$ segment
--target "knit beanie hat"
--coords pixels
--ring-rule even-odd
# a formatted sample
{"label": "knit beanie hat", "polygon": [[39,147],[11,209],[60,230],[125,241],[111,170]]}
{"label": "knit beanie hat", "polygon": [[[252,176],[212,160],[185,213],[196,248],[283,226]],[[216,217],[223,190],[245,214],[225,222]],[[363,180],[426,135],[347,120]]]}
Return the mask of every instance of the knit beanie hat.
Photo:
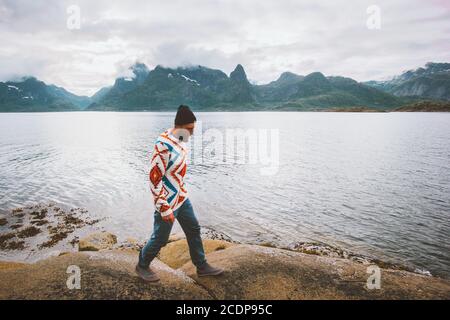
{"label": "knit beanie hat", "polygon": [[196,117],[195,116],[191,110],[187,105],[180,105],[178,108],[177,113],[175,119],[175,125],[184,125],[190,123],[192,123],[196,121]]}

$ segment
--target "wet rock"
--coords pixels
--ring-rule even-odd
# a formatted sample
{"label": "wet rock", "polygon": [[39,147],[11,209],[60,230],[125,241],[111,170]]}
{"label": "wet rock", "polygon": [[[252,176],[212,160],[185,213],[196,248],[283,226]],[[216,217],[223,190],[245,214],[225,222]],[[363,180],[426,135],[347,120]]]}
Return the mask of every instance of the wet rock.
{"label": "wet rock", "polygon": [[0,249],[2,250],[6,250],[8,248],[8,244],[11,239],[15,238],[15,234],[13,233],[5,233],[0,235]]}
{"label": "wet rock", "polygon": [[111,249],[117,242],[117,237],[111,233],[105,232],[98,232],[100,233],[95,233],[88,236],[79,240],[79,251],[97,251],[105,249]]}
{"label": "wet rock", "polygon": [[44,219],[47,215],[48,210],[45,208],[44,208],[37,211],[32,211],[30,214],[32,218],[33,219],[40,220]]}
{"label": "wet rock", "polygon": [[116,244],[114,247],[115,249],[124,250],[130,250],[139,251],[143,246],[143,244],[138,242],[136,239],[132,238],[128,238],[126,239],[120,243]]}
{"label": "wet rock", "polygon": [[224,233],[217,231],[210,227],[204,226],[203,225],[201,230],[202,236],[202,238],[206,239],[217,240],[221,240],[229,242],[240,243],[237,241],[235,241],[230,237]]}
{"label": "wet rock", "polygon": [[3,218],[0,218],[0,226],[3,226],[7,224],[8,223],[7,219]]}
{"label": "wet rock", "polygon": [[20,238],[27,238],[32,237],[40,233],[41,231],[41,230],[33,226],[30,226],[18,232],[17,232],[16,236]]}
{"label": "wet rock", "polygon": [[69,234],[69,231],[64,231],[66,230],[60,231],[57,229],[50,229],[50,237],[49,239],[38,246],[39,249],[43,249],[52,247],[61,241],[67,238]]}
{"label": "wet rock", "polygon": [[290,250],[297,251],[302,253],[337,258],[341,258],[348,259],[355,262],[367,265],[371,264],[375,264],[381,267],[385,268],[402,270],[411,271],[407,266],[403,266],[386,261],[382,261],[378,259],[369,257],[359,254],[354,253],[350,251],[340,248],[335,247],[327,244],[316,242],[300,242],[292,244],[287,248]]}
{"label": "wet rock", "polygon": [[4,234],[0,235],[0,250],[23,250],[25,247],[25,243],[23,240],[19,240],[17,239],[15,234],[13,233],[6,233],[8,234]]}
{"label": "wet rock", "polygon": [[[11,251],[16,250],[22,250],[26,248],[30,250],[31,254],[36,254],[45,250],[49,250],[58,245],[59,249],[68,249],[73,246],[69,240],[64,242],[71,234],[75,233],[72,238],[76,237],[81,234],[86,234],[86,229],[92,232],[96,229],[89,227],[100,221],[91,219],[87,213],[87,210],[80,208],[65,208],[65,210],[53,203],[47,204],[38,204],[26,207],[16,208],[5,214],[0,213],[0,218],[5,220],[5,224],[7,228],[1,227],[0,234],[1,239],[0,248]],[[5,240],[4,236],[12,232],[14,237]]]}
{"label": "wet rock", "polygon": [[32,220],[30,223],[34,225],[41,226],[48,224],[49,222],[50,221],[44,219],[42,220]]}

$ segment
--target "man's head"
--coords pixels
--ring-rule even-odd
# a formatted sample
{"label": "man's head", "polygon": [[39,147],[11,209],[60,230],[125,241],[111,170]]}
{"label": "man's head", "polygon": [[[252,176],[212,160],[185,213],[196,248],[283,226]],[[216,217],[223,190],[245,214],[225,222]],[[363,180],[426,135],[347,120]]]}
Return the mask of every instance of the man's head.
{"label": "man's head", "polygon": [[189,136],[193,134],[195,126],[196,118],[195,116],[189,107],[185,105],[180,105],[177,112],[174,123],[177,134],[179,139],[187,143]]}

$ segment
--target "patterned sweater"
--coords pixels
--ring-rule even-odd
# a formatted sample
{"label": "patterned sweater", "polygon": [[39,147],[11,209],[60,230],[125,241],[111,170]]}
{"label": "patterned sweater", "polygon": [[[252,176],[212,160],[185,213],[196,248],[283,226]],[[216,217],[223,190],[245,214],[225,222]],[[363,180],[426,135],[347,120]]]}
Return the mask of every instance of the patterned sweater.
{"label": "patterned sweater", "polygon": [[149,174],[150,184],[150,188],[154,198],[155,209],[163,216],[167,216],[180,207],[187,197],[187,191],[183,180],[187,169],[186,160],[187,154],[186,143],[179,141],[172,133],[171,129],[168,129],[157,138],[153,151],[151,159],[151,165]]}

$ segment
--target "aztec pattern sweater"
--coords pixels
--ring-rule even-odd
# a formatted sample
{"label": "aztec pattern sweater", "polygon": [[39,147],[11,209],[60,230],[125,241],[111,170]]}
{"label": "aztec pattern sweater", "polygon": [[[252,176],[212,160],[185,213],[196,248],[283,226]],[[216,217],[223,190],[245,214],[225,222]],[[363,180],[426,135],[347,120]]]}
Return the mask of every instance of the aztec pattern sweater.
{"label": "aztec pattern sweater", "polygon": [[150,184],[150,188],[154,198],[155,209],[163,216],[168,216],[183,204],[187,197],[187,191],[183,180],[187,169],[186,159],[187,155],[186,143],[182,142],[172,134],[171,128],[159,135],[156,141],[151,158],[151,165],[149,174]]}

